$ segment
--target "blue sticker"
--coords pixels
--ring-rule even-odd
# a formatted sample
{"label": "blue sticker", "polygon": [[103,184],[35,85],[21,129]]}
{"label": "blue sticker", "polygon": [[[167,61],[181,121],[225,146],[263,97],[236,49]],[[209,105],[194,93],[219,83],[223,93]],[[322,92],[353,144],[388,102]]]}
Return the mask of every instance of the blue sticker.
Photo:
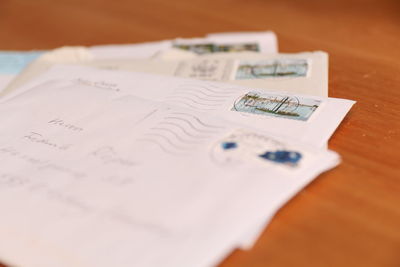
{"label": "blue sticker", "polygon": [[44,53],[44,51],[31,51],[27,52],[7,51],[0,51],[0,74],[17,74],[21,72],[28,64],[40,56],[40,55]]}
{"label": "blue sticker", "polygon": [[272,161],[277,163],[295,165],[299,162],[302,157],[302,156],[299,152],[282,150],[278,150],[274,152],[272,152],[268,151],[258,156],[264,159]]}
{"label": "blue sticker", "polygon": [[236,146],[238,146],[236,142],[225,142],[221,144],[222,148],[225,150],[234,149],[238,147]]}

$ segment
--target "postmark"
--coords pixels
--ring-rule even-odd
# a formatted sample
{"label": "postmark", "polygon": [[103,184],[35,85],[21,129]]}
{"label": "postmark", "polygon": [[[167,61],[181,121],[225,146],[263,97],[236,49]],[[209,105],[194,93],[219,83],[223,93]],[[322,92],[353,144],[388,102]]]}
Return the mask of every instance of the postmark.
{"label": "postmark", "polygon": [[235,101],[231,110],[234,111],[254,114],[266,116],[270,116],[303,121],[307,121],[320,106],[323,101],[314,99],[294,96],[263,93],[254,91],[251,91]]}
{"label": "postmark", "polygon": [[283,142],[264,134],[242,129],[237,129],[219,140],[215,143],[211,150],[211,154],[212,158],[216,163],[224,165],[238,165],[250,162],[270,166],[281,166],[285,168],[294,169],[298,167],[302,162],[305,156],[304,152],[298,149],[290,147]]}
{"label": "postmark", "polygon": [[233,67],[233,60],[225,59],[198,59],[185,61],[180,62],[178,66],[175,71],[174,75],[176,76],[206,80],[212,80],[217,81],[221,80],[228,79],[231,74]]}

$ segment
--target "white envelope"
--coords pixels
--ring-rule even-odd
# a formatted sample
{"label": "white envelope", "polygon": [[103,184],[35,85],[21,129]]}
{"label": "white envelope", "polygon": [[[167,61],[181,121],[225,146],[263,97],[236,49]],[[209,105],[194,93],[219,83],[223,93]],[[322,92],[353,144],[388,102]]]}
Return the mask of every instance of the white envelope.
{"label": "white envelope", "polygon": [[[205,80],[220,81],[244,86],[248,86],[267,89],[273,91],[278,91],[326,97],[328,96],[328,55],[324,52],[307,52],[291,54],[270,54],[250,53],[246,52],[240,53],[230,53],[226,54],[222,53],[192,57],[181,60],[172,60],[172,58],[177,56],[178,51],[168,51],[159,56],[164,60],[96,60],[82,64],[102,68],[107,68],[117,70],[125,70],[145,72],[157,74],[165,74],[175,76]],[[276,69],[286,64],[286,68],[300,64],[306,64],[306,68],[301,69],[302,73],[283,75],[276,74]],[[245,69],[247,66],[259,71],[259,74],[246,74]],[[262,76],[262,66],[268,65],[267,71],[273,71]],[[172,56],[167,55],[172,52]],[[35,63],[40,65],[39,61]]]}
{"label": "white envelope", "polygon": [[[325,146],[328,140],[351,107],[356,102],[342,99],[318,97],[287,93],[266,91],[262,89],[239,86],[221,83],[178,78],[166,76],[140,73],[106,70],[100,70],[86,67],[70,66],[56,66],[52,69],[1,99],[4,102],[16,95],[44,82],[59,79],[73,81],[98,87],[99,89],[106,88],[111,98],[123,95],[134,95],[147,99],[161,101],[213,114],[229,120],[237,121],[250,126],[267,131],[278,136],[282,136],[320,147]],[[244,99],[254,98],[253,94],[258,94],[257,107],[253,105],[252,109],[256,108],[255,113],[243,108]],[[278,106],[269,111],[269,104],[263,109],[263,102],[269,102]],[[283,107],[282,112],[276,112],[278,107]],[[296,112],[300,112],[300,116],[296,116]]]}
{"label": "white envelope", "polygon": [[[252,43],[256,44],[258,48],[258,52],[269,53],[274,53],[278,52],[276,35],[269,30],[264,32],[219,33],[202,38],[197,38],[174,40],[167,40],[155,42],[138,43],[134,44],[112,45],[103,45],[93,46],[87,49],[83,47],[76,47],[57,49],[55,53],[51,53],[45,56],[45,59],[54,62],[54,55],[60,63],[74,63],[83,61],[87,59],[119,59],[134,58],[145,59],[157,56],[161,52],[172,48],[175,44],[179,44],[196,40],[201,43],[210,43],[230,45],[248,43]],[[0,93],[21,71],[28,64],[45,51],[0,51]],[[196,54],[179,50],[178,56],[186,55],[195,58]],[[74,50],[72,53],[69,49]]]}
{"label": "white envelope", "polygon": [[[276,138],[245,125],[224,120],[206,113],[141,99],[129,94],[109,95],[123,89],[118,85],[99,83],[94,85],[66,79],[39,84],[0,106],[0,157],[4,166],[0,171],[0,209],[4,217],[0,223],[0,247],[1,260],[12,265],[49,267],[58,266],[96,267],[109,266],[212,266],[220,261],[233,249],[241,244],[243,236],[256,225],[262,223],[319,173],[338,164],[337,154]],[[264,154],[285,151],[297,155],[282,161]],[[144,87],[147,81],[137,81],[142,74],[129,78]],[[157,76],[147,76],[155,80]]]}
{"label": "white envelope", "polygon": [[[97,60],[85,48],[62,48],[46,54],[31,64],[8,86],[1,95],[5,95],[32,79],[55,64],[73,64],[86,65],[106,69],[136,71],[207,80],[219,81],[246,86],[266,89],[272,91],[278,91],[327,97],[328,93],[328,55],[323,52],[315,52],[291,54],[231,53],[189,57],[184,60],[115,59]],[[298,69],[304,73],[292,74],[285,76],[270,76],[264,77],[257,74],[257,76],[245,74],[247,64],[251,65],[254,70],[263,72],[263,66],[268,65],[267,71],[271,71],[271,66],[275,66],[272,71],[279,74],[276,69],[280,66],[287,69],[291,66],[297,66],[298,62],[305,62],[306,68]],[[296,65],[290,65],[292,61]],[[289,62],[288,66],[284,65]]]}
{"label": "white envelope", "polygon": [[179,38],[172,40],[167,40],[134,44],[118,45],[103,45],[93,46],[89,48],[91,54],[97,59],[140,58],[149,58],[164,50],[170,49],[177,45],[189,44],[191,45],[200,44],[210,44],[208,43],[224,45],[244,44],[248,43],[257,45],[257,52],[266,53],[276,53],[278,50],[277,39],[275,34],[270,31],[265,31],[263,32],[219,33],[210,34],[203,38]]}

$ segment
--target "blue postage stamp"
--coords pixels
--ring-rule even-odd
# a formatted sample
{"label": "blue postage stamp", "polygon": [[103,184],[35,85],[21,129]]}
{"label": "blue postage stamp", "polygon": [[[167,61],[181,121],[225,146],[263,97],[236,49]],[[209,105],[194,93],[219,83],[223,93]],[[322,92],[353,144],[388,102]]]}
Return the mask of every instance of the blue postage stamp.
{"label": "blue postage stamp", "polygon": [[267,78],[290,77],[306,77],[309,67],[309,65],[306,59],[271,59],[269,60],[252,60],[240,61],[234,76],[235,80],[246,79],[262,79]]}
{"label": "blue postage stamp", "polygon": [[253,91],[248,93],[236,100],[231,110],[241,112],[261,115],[278,117],[303,121],[307,121],[320,105],[322,101],[310,98],[272,94],[256,92]]}

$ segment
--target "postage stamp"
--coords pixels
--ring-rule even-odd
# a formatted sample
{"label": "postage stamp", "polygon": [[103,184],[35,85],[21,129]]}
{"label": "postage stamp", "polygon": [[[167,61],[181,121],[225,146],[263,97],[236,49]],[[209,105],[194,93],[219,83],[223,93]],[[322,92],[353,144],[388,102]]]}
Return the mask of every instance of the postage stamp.
{"label": "postage stamp", "polygon": [[225,165],[230,164],[236,165],[245,162],[252,162],[265,165],[266,164],[271,166],[275,165],[292,168],[298,167],[306,155],[304,151],[288,146],[284,143],[266,135],[242,129],[237,129],[232,132],[220,140],[213,146],[211,154],[212,158],[216,163]]}
{"label": "postage stamp", "polygon": [[216,51],[219,52],[239,52],[248,51],[259,52],[260,50],[259,45],[256,43],[240,43],[238,44],[230,44],[216,45]]}
{"label": "postage stamp", "polygon": [[211,43],[204,43],[200,44],[173,44],[174,49],[175,48],[184,50],[192,52],[198,54],[203,54],[214,53],[215,51],[215,45]]}
{"label": "postage stamp", "polygon": [[278,117],[296,120],[307,121],[318,108],[321,104],[322,101],[310,98],[272,94],[256,92],[252,91],[237,99],[231,109],[233,111],[249,113],[261,115]]}
{"label": "postage stamp", "polygon": [[240,61],[237,67],[234,77],[235,80],[244,79],[262,79],[267,78],[290,77],[303,77],[307,76],[309,65],[306,59],[273,59],[269,60],[252,60]]}
{"label": "postage stamp", "polygon": [[206,54],[220,52],[233,52],[252,51],[256,52],[260,51],[259,45],[256,43],[244,43],[222,44],[209,43],[187,44],[182,44],[176,43],[172,45],[174,46],[172,47],[193,52],[197,54]]}

